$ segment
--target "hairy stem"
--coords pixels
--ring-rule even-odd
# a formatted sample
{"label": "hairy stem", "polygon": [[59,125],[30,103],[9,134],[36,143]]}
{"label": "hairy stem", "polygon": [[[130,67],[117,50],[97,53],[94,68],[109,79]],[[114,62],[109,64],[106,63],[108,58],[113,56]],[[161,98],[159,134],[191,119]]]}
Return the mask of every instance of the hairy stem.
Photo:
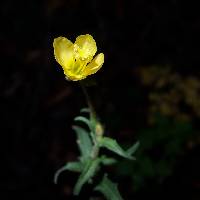
{"label": "hairy stem", "polygon": [[96,120],[97,117],[96,114],[94,107],[92,103],[89,95],[86,88],[83,83],[83,82],[80,81],[80,85],[83,92],[85,96],[88,106],[90,110],[90,116],[92,120]]}
{"label": "hairy stem", "polygon": [[98,122],[95,110],[92,103],[89,95],[86,88],[82,82],[80,80],[80,85],[85,96],[88,106],[90,110],[90,120],[94,122],[93,123],[95,124],[95,128],[94,126],[92,131],[94,132],[95,136],[95,140],[93,141],[94,143],[91,154],[92,159],[94,159],[98,157],[99,151],[99,147],[97,139],[96,129],[96,125]]}

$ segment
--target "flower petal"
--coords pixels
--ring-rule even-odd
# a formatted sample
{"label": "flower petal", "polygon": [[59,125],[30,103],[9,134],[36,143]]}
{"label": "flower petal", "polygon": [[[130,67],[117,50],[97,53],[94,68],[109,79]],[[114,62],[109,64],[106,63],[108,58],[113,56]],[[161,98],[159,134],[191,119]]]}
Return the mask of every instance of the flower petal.
{"label": "flower petal", "polygon": [[64,70],[65,76],[66,74],[67,79],[69,79],[73,81],[81,80],[82,79],[86,78],[86,76],[83,72],[86,67],[87,66],[82,65],[82,63],[78,61],[76,61],[73,66],[74,67],[69,68],[71,69]]}
{"label": "flower petal", "polygon": [[83,59],[83,60],[87,59],[89,63],[90,60],[91,62],[91,60],[95,54],[97,50],[96,43],[92,36],[88,34],[84,35],[81,35],[77,37],[74,45],[74,49],[76,57],[77,58]]}
{"label": "flower petal", "polygon": [[104,62],[104,55],[105,54],[101,53],[99,54],[88,64],[83,73],[87,76],[95,73],[101,68]]}
{"label": "flower petal", "polygon": [[58,63],[63,67],[64,71],[72,66],[74,62],[73,47],[73,43],[71,41],[64,37],[57,37],[59,38],[55,38],[53,43],[54,51],[55,58]]}

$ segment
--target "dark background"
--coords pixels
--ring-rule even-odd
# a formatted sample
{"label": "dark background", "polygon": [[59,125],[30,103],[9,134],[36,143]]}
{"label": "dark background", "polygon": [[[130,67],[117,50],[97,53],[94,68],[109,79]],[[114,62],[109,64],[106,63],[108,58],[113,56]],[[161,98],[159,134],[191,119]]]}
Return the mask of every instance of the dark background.
{"label": "dark background", "polygon": [[[73,199],[71,191],[77,175],[66,172],[60,177],[58,186],[53,184],[53,176],[56,170],[68,161],[76,159],[78,152],[75,141],[75,135],[71,128],[73,123],[73,118],[79,114],[79,110],[86,105],[85,99],[77,82],[67,82],[61,69],[54,59],[52,43],[55,37],[64,36],[73,41],[78,35],[89,33],[95,38],[99,52],[105,53],[105,62],[102,69],[91,78],[96,79],[96,85],[88,88],[98,113],[106,127],[106,134],[117,139],[121,143],[126,145],[143,137],[142,130],[149,130],[153,128],[147,123],[149,101],[148,97],[151,87],[147,89],[141,83],[138,73],[141,66],[150,67],[155,64],[158,70],[168,68],[184,77],[189,75],[194,76],[199,80],[200,48],[199,38],[200,32],[200,22],[199,7],[192,1],[171,0],[163,1],[135,0],[131,1],[121,0],[88,0],[84,1],[76,0],[23,1],[3,0],[0,4],[0,19],[1,29],[0,33],[1,53],[0,84],[1,103],[0,134],[1,160],[0,183],[1,199],[6,199],[11,196],[29,199]],[[118,166],[119,170],[111,169],[111,177],[119,184],[120,190],[125,199],[144,199],[148,198],[161,199],[166,199],[174,197],[193,199],[200,199],[199,144],[198,142],[188,150],[180,148],[181,156],[174,155],[176,161],[168,175],[159,177],[151,176],[146,181],[146,178],[136,191],[137,182],[129,179],[135,172],[127,169],[126,164]],[[192,135],[196,135],[194,141],[198,139],[198,116],[186,123],[194,127],[186,133]],[[150,148],[154,152],[151,158],[155,158],[157,154],[164,159],[160,150],[161,142],[156,148]],[[88,199],[91,193],[90,188],[86,188],[80,199],[84,196]],[[161,125],[158,133],[163,134],[166,127]],[[173,129],[170,122],[167,126],[169,130]],[[188,138],[180,141],[187,144]],[[147,174],[137,175],[143,177]],[[144,141],[150,139],[144,137]],[[128,171],[125,175],[122,171]],[[153,152],[148,150],[147,154]],[[164,139],[164,144],[168,143]],[[150,132],[154,133],[154,129]]]}

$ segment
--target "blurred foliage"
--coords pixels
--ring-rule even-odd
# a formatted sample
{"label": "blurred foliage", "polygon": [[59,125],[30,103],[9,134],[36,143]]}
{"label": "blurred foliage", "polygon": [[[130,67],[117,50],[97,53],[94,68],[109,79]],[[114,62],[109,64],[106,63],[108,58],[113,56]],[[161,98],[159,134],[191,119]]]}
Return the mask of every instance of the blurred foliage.
{"label": "blurred foliage", "polygon": [[139,73],[141,78],[142,84],[146,87],[148,87],[150,91],[149,96],[150,105],[149,112],[149,122],[153,124],[155,114],[157,112],[164,116],[171,117],[179,121],[190,121],[195,118],[200,118],[200,80],[198,76],[192,75],[186,75],[184,76],[177,72],[172,70],[170,66],[152,66],[150,67],[143,67],[139,68]]}
{"label": "blurred foliage", "polygon": [[[169,66],[153,66],[151,67],[139,67],[137,73],[140,77],[143,87],[148,87],[149,108],[147,113],[147,127],[140,130],[138,134],[138,140],[142,143],[137,153],[137,163],[132,163],[122,162],[118,164],[117,174],[122,175],[130,176],[132,181],[134,191],[147,187],[150,182],[155,188],[157,184],[161,184],[170,176],[181,159],[185,154],[199,144],[200,142],[199,132],[195,122],[199,117],[200,105],[199,101],[200,97],[200,81],[197,76],[188,75],[184,76],[177,72],[173,72]],[[188,109],[184,109],[187,105]]]}
{"label": "blurred foliage", "polygon": [[190,146],[189,142],[194,140],[196,136],[196,133],[193,129],[192,125],[187,122],[177,122],[167,117],[158,114],[155,118],[155,124],[151,128],[147,128],[141,131],[138,136],[141,146],[136,154],[137,158],[137,163],[129,163],[125,162],[119,163],[117,173],[121,175],[131,176],[133,188],[135,191],[144,187],[148,187],[150,181],[152,185],[161,184],[167,177],[173,173],[173,170],[181,156],[185,155],[184,154]]}

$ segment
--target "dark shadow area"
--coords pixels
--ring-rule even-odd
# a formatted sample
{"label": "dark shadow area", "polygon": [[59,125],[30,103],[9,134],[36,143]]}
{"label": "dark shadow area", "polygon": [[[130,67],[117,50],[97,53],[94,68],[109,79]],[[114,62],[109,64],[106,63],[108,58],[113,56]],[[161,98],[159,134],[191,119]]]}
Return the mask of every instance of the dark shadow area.
{"label": "dark shadow area", "polygon": [[111,169],[105,169],[117,183],[124,199],[146,199],[146,197],[155,199],[186,198],[193,200],[200,199],[200,139],[199,135],[200,99],[200,39],[200,17],[198,3],[172,0],[166,2],[160,1],[134,0],[100,0],[71,0],[27,1],[1,0],[0,5],[0,18],[1,30],[0,34],[1,50],[0,89],[1,101],[0,106],[1,116],[0,120],[1,176],[0,183],[1,199],[7,199],[14,196],[23,199],[78,199],[89,198],[92,192],[90,186],[85,187],[80,197],[72,197],[72,189],[78,174],[65,172],[60,176],[58,185],[54,185],[53,178],[55,171],[68,161],[75,160],[78,153],[75,134],[71,127],[74,123],[73,119],[86,104],[84,96],[77,82],[66,82],[63,72],[54,58],[52,44],[55,37],[64,36],[73,41],[79,35],[89,33],[95,38],[99,52],[103,52],[105,56],[105,62],[101,70],[89,79],[96,80],[96,85],[88,88],[97,111],[106,128],[106,134],[116,139],[126,147],[137,140],[141,140],[141,146],[136,155],[138,161],[128,162],[123,160]]}

